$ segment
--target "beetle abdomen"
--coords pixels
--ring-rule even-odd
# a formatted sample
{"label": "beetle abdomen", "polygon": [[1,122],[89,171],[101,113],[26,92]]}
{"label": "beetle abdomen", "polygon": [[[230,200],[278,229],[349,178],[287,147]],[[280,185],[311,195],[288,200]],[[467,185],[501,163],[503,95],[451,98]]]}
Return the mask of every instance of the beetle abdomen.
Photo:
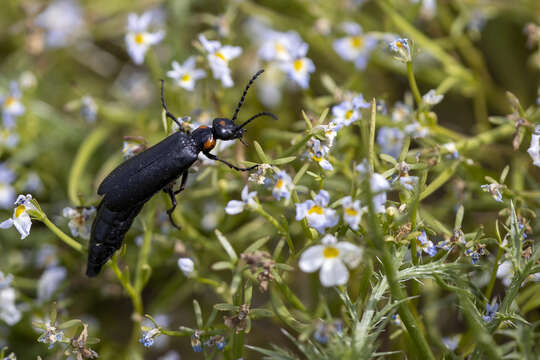
{"label": "beetle abdomen", "polygon": [[92,277],[97,276],[102,267],[121,246],[125,235],[129,229],[134,219],[141,210],[145,202],[142,202],[132,207],[123,209],[119,211],[115,211],[108,208],[105,200],[103,200],[98,207],[97,213],[92,227],[87,268],[87,276]]}

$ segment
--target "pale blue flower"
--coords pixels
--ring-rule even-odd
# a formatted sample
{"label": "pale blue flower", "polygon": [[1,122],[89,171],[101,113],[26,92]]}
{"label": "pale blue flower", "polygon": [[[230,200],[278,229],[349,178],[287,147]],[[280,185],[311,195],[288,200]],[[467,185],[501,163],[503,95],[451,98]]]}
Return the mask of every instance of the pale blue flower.
{"label": "pale blue flower", "polygon": [[398,128],[381,127],[377,134],[377,142],[381,148],[381,152],[389,155],[395,158],[397,158],[399,155],[403,146],[403,141],[405,136],[402,130]]}
{"label": "pale blue flower", "polygon": [[146,332],[143,332],[141,337],[138,341],[145,347],[150,347],[154,345],[155,339],[157,337],[161,335],[159,328],[155,328],[151,330]]}
{"label": "pale blue flower", "polygon": [[275,184],[272,190],[272,194],[278,201],[284,198],[287,200],[290,198],[291,192],[294,187],[294,185],[291,178],[285,171],[281,170],[276,173],[275,178]]}
{"label": "pale blue flower", "polygon": [[482,317],[484,321],[488,323],[492,321],[495,318],[497,310],[498,310],[498,304],[496,301],[491,305],[488,303],[485,304],[486,312],[484,316]]}
{"label": "pale blue flower", "polygon": [[395,57],[395,59],[404,62],[409,62],[412,60],[410,47],[409,46],[409,40],[406,38],[400,38],[391,42],[389,45],[390,50],[394,53]]}
{"label": "pale blue flower", "polygon": [[363,215],[367,210],[367,206],[361,207],[360,205],[360,201],[358,200],[353,201],[351,196],[346,196],[340,200],[344,212],[343,217],[345,222],[354,230],[358,230],[360,221]]}
{"label": "pale blue flower", "polygon": [[10,129],[14,127],[16,118],[24,114],[26,110],[24,106],[21,101],[22,94],[19,87],[18,83],[15,81],[10,81],[10,89],[7,95],[0,95],[0,103],[2,106],[2,118],[4,127]]}
{"label": "pale blue flower", "polygon": [[302,203],[296,204],[296,220],[299,221],[305,218],[308,220],[308,224],[322,234],[325,232],[325,229],[337,225],[339,218],[334,209],[327,208],[330,199],[327,191],[321,190],[314,198],[314,200],[308,200]]}
{"label": "pale blue flower", "polygon": [[417,251],[420,255],[422,251],[429,255],[431,257],[435,256],[437,252],[437,250],[432,241],[430,241],[427,237],[426,233],[423,229],[421,233],[422,234],[417,237]]}
{"label": "pale blue flower", "polygon": [[362,34],[362,30],[361,26],[355,23],[349,22],[343,24],[343,28],[348,36],[338,39],[333,42],[333,48],[339,56],[348,61],[354,62],[356,68],[363,71],[367,65],[369,56],[377,44],[377,40],[371,36]]}
{"label": "pale blue flower", "polygon": [[130,13],[128,16],[127,32],[125,38],[128,53],[135,64],[139,65],[143,63],[147,50],[152,46],[162,41],[165,36],[165,31],[161,30],[153,32],[148,31],[151,24],[156,21],[154,12],[148,11],[139,16],[134,13]]}
{"label": "pale blue flower", "polygon": [[422,98],[423,102],[429,105],[435,105],[439,103],[443,100],[444,96],[444,95],[441,94],[437,94],[435,90],[431,88]]}
{"label": "pale blue flower", "polygon": [[503,202],[502,193],[501,194],[502,189],[502,185],[495,183],[489,183],[491,184],[487,184],[481,185],[481,187],[482,191],[487,192],[489,192],[495,201],[499,202]]}
{"label": "pale blue flower", "polygon": [[58,0],[53,2],[41,13],[35,18],[35,24],[39,27],[45,30],[45,42],[48,47],[55,48],[68,46],[84,33],[84,24],[83,13],[78,1],[70,0]]}
{"label": "pale blue flower", "polygon": [[242,52],[242,48],[237,46],[222,45],[219,41],[215,41],[207,40],[203,34],[199,34],[199,40],[207,54],[208,63],[212,71],[213,77],[221,81],[223,86],[227,88],[234,85],[231,75],[231,71],[229,67],[229,62],[240,55]]}
{"label": "pale blue flower", "polygon": [[196,68],[196,60],[195,56],[191,56],[181,65],[176,61],[172,61],[172,66],[173,70],[167,71],[167,77],[174,79],[179,86],[189,91],[193,91],[197,80],[203,78],[207,75],[204,70]]}
{"label": "pale blue flower", "polygon": [[244,210],[246,206],[252,207],[256,207],[258,203],[254,200],[257,194],[257,191],[249,192],[247,184],[243,189],[241,195],[241,201],[236,200],[232,200],[228,202],[225,209],[226,213],[230,215],[235,215],[240,213]]}
{"label": "pale blue flower", "polygon": [[57,290],[61,282],[65,279],[67,275],[67,270],[63,267],[58,266],[54,266],[45,270],[41,276],[38,282],[37,292],[38,294],[38,300],[42,302],[50,300],[52,296]]}

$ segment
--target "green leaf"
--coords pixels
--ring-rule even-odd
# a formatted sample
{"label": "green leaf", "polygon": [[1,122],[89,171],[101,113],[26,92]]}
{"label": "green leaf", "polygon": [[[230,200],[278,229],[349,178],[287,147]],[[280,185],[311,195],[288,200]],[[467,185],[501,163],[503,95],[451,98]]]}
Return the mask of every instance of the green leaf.
{"label": "green leaf", "polygon": [[217,271],[223,270],[230,269],[232,270],[234,267],[234,265],[228,261],[220,261],[211,265],[211,269]]}
{"label": "green leaf", "polygon": [[271,311],[266,309],[260,308],[256,308],[258,309],[251,309],[250,314],[251,317],[255,319],[257,318],[264,317],[270,317],[274,316],[274,313]]}
{"label": "green leaf", "polygon": [[222,233],[218,230],[216,228],[215,233],[222,246],[232,261],[233,264],[237,263],[238,257],[235,251],[232,246]]}
{"label": "green leaf", "polygon": [[239,308],[240,307],[232,304],[224,303],[218,303],[213,306],[214,308],[215,309],[219,311],[237,311]]}
{"label": "green leaf", "polygon": [[304,121],[305,121],[307,130],[311,131],[312,127],[313,127],[312,124],[311,120],[304,111],[305,110],[302,110],[302,114]]}
{"label": "green leaf", "polygon": [[78,319],[73,319],[62,323],[57,326],[59,330],[62,330],[67,329],[72,327],[81,325],[82,323],[82,321]]}
{"label": "green leaf", "polygon": [[326,118],[329,111],[329,108],[325,108],[321,114],[316,124],[316,126],[318,126],[322,124]]}
{"label": "green leaf", "polygon": [[194,311],[196,319],[197,326],[200,330],[203,326],[203,322],[202,311],[200,305],[196,299],[194,299],[193,302]]}
{"label": "green leaf", "polygon": [[243,251],[245,252],[243,253],[251,253],[256,251],[266,243],[270,238],[270,236],[266,236],[256,241]]}
{"label": "green leaf", "polygon": [[396,159],[393,157],[387,154],[382,153],[378,156],[384,161],[391,163],[392,165],[396,165],[397,163]]}
{"label": "green leaf", "polygon": [[270,163],[270,160],[264,152],[260,144],[256,141],[254,141],[255,150],[256,150],[258,156],[262,163]]}
{"label": "green leaf", "polygon": [[303,165],[302,168],[298,171],[293,180],[293,184],[296,185],[301,179],[311,164],[307,163]]}
{"label": "green leaf", "polygon": [[296,156],[291,156],[289,157],[285,157],[276,159],[269,162],[269,164],[278,166],[279,165],[283,165],[292,162],[296,159]]}

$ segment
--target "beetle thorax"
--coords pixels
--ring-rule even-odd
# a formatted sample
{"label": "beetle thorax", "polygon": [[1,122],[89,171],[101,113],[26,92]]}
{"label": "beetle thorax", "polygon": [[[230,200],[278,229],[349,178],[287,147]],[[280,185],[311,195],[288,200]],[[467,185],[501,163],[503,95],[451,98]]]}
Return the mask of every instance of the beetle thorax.
{"label": "beetle thorax", "polygon": [[202,125],[192,132],[192,137],[200,150],[199,151],[209,152],[215,147],[216,143],[216,139],[214,138],[212,128],[205,125]]}

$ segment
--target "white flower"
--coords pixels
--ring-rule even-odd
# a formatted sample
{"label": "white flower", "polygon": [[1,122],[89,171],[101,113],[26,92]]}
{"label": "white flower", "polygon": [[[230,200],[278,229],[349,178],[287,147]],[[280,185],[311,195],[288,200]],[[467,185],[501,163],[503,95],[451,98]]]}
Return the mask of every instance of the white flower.
{"label": "white flower", "polygon": [[49,345],[48,349],[52,349],[53,347],[56,342],[60,342],[63,338],[64,334],[63,331],[58,331],[56,327],[57,326],[51,325],[50,321],[45,322],[45,332],[38,337],[38,342],[41,342]]}
{"label": "white flower", "polygon": [[443,144],[442,147],[449,155],[450,158],[454,159],[458,159],[459,157],[459,153],[456,145],[454,142],[450,142],[450,143]]}
{"label": "white flower", "polygon": [[355,167],[355,170],[359,172],[361,175],[365,175],[369,170],[369,166],[368,161],[365,157],[360,164]]}
{"label": "white flower", "polygon": [[251,173],[249,177],[248,176],[248,181],[255,182],[258,184],[263,185],[269,183],[269,179],[267,179],[266,174],[266,172],[272,168],[272,166],[268,164],[264,164],[259,165],[256,172]]}
{"label": "white flower", "polygon": [[313,139],[309,150],[310,158],[314,161],[318,163],[324,170],[331,171],[333,170],[333,166],[331,164],[326,158],[327,154],[328,156],[329,149],[326,145],[321,145],[320,140],[316,139]]}
{"label": "white flower", "polygon": [[390,190],[390,183],[385,179],[383,175],[377,173],[373,173],[371,177],[370,182],[370,187],[373,194],[373,202],[376,213],[384,213],[386,209],[385,210],[385,205],[387,198],[386,191]]}
{"label": "white flower", "polygon": [[257,207],[257,202],[253,199],[257,196],[257,191],[249,192],[247,184],[243,189],[241,193],[241,197],[242,201],[234,200],[229,201],[225,208],[226,214],[233,215],[241,213],[244,209],[246,205],[250,207]]}
{"label": "white flower", "polygon": [[10,286],[12,279],[13,281],[13,276],[12,274],[4,275],[4,274],[1,270],[0,273],[0,290],[7,288]]}
{"label": "white flower", "polygon": [[389,44],[389,47],[391,51],[395,53],[395,59],[404,62],[408,62],[412,61],[411,53],[409,45],[408,39],[404,38],[400,38],[393,41]]}
{"label": "white flower", "polygon": [[[512,262],[509,260],[504,260],[499,266],[497,270],[496,277],[500,279],[505,287],[509,287],[513,279],[515,271]],[[525,284],[528,280],[537,282],[540,281],[540,272],[530,275],[524,282]]]}
{"label": "white flower", "polygon": [[286,78],[282,71],[277,63],[269,63],[265,69],[265,76],[261,77],[257,86],[257,91],[259,100],[266,106],[274,108],[278,106],[282,99],[282,88],[285,82]]}
{"label": "white flower", "polygon": [[50,300],[52,296],[56,291],[62,281],[66,278],[67,272],[64,267],[57,266],[53,266],[46,269],[40,278],[38,282],[37,292],[39,301],[46,301]]}
{"label": "white flower", "polygon": [[8,95],[0,95],[0,104],[2,104],[2,114],[3,126],[6,128],[13,128],[15,125],[15,119],[25,113],[25,108],[21,101],[22,94],[16,81],[10,81],[10,89]]}
{"label": "white flower", "polygon": [[333,107],[332,108],[332,114],[339,130],[343,126],[347,126],[361,118],[361,114],[360,109],[365,108],[369,108],[370,104],[364,100],[362,94],[360,94],[349,101],[345,101]]}
{"label": "white flower", "polygon": [[361,26],[355,23],[349,23],[345,23],[343,27],[348,36],[334,41],[333,46],[334,50],[338,53],[339,56],[346,60],[354,62],[356,68],[362,70],[366,67],[370,53],[376,47],[377,41],[375,38],[369,35],[362,35],[362,30]]}
{"label": "white flower", "polygon": [[529,147],[527,151],[531,158],[532,158],[533,162],[534,165],[540,167],[540,126],[537,126],[534,132],[531,137],[531,142]]}
{"label": "white flower", "polygon": [[299,35],[294,31],[284,32],[280,32],[269,29],[263,32],[262,45],[259,50],[259,55],[263,60],[268,61],[287,62],[293,60],[293,55],[296,51],[296,49],[306,46]]}
{"label": "white flower", "polygon": [[46,30],[45,40],[47,46],[53,48],[64,47],[75,41],[84,31],[84,22],[82,10],[77,1],[69,0],[58,0],[53,2],[41,13],[37,16],[35,21],[36,25]]}
{"label": "white flower", "polygon": [[92,215],[95,211],[95,207],[84,207],[81,209],[74,209],[69,207],[63,208],[63,216],[70,219],[68,225],[73,236],[79,236],[84,239],[90,239],[90,225],[91,227],[90,219]]}
{"label": "white flower", "polygon": [[429,133],[429,129],[421,125],[417,122],[412,122],[412,123],[405,126],[403,132],[404,130],[404,133],[414,138],[422,138],[426,137]]}
{"label": "white flower", "polygon": [[16,308],[15,303],[16,294],[14,289],[10,287],[0,289],[0,320],[2,320],[10,326],[14,325],[20,320],[22,316],[20,311]]}
{"label": "white flower", "polygon": [[327,191],[321,190],[318,195],[315,196],[314,200],[308,200],[302,203],[296,204],[296,220],[299,221],[305,218],[307,218],[309,225],[314,228],[320,233],[324,233],[326,228],[335,226],[338,222],[339,218],[335,210],[326,207],[329,202],[329,195]]}
{"label": "white flower", "polygon": [[354,230],[358,230],[358,226],[364,213],[367,211],[367,207],[361,207],[359,200],[352,201],[352,196],[347,196],[342,198],[340,202],[344,210],[344,221]]}
{"label": "white flower", "polygon": [[321,125],[317,126],[324,131],[323,133],[325,137],[329,148],[331,148],[337,135],[337,132],[341,127],[336,121],[332,120],[326,125]]}
{"label": "white flower", "polygon": [[90,96],[86,95],[82,97],[81,101],[81,105],[80,112],[81,116],[89,122],[94,123],[97,117],[98,106],[94,99]]}
{"label": "white flower", "polygon": [[489,192],[495,201],[499,202],[503,202],[502,193],[501,194],[502,188],[503,186],[499,184],[493,183],[489,183],[491,184],[487,184],[481,185],[481,189],[485,192]]}
{"label": "white flower", "polygon": [[403,122],[407,121],[409,116],[412,114],[412,110],[410,106],[404,103],[398,101],[394,106],[391,116],[393,122]]}
{"label": "white flower", "polygon": [[294,185],[290,176],[284,171],[280,169],[276,174],[275,178],[276,182],[272,190],[272,194],[278,201],[282,198],[289,199]]}
{"label": "white flower", "polygon": [[10,149],[16,147],[19,142],[19,135],[16,133],[11,129],[7,128],[2,128],[4,129],[0,129],[0,148],[4,147]]}
{"label": "white flower", "polygon": [[31,226],[31,219],[27,211],[30,210],[36,210],[35,206],[31,203],[32,197],[29,193],[25,196],[20,194],[14,204],[16,205],[15,209],[14,209],[12,218],[6,220],[0,224],[0,229],[6,229],[14,226],[21,235],[21,239],[25,238],[29,235]]}
{"label": "white flower", "polygon": [[144,61],[145,54],[150,47],[151,46],[161,42],[165,35],[164,31],[149,32],[148,28],[153,20],[154,21],[152,12],[148,11],[139,16],[134,13],[130,13],[128,16],[127,32],[125,38],[128,53],[131,57],[134,63],[138,65],[142,64]]}
{"label": "white flower", "polygon": [[190,258],[179,258],[178,261],[178,265],[183,274],[187,277],[191,276],[194,270],[194,263],[192,259]]}
{"label": "white flower", "polygon": [[352,268],[356,267],[360,262],[362,254],[361,248],[349,242],[337,242],[337,239],[332,235],[326,234],[322,240],[323,245],[317,245],[309,247],[301,256],[299,262],[299,266],[302,271],[309,273],[315,272],[320,269],[319,277],[322,285],[328,287],[347,284],[349,274],[346,265]]}
{"label": "white flower", "polygon": [[203,47],[208,52],[207,58],[214,77],[215,79],[219,79],[222,83],[224,87],[232,87],[234,83],[231,77],[231,71],[229,67],[229,61],[239,56],[242,52],[242,48],[235,46],[222,46],[219,41],[209,41],[203,34],[199,34],[199,40]]}
{"label": "white flower", "polygon": [[312,60],[306,57],[301,57],[291,61],[283,64],[282,69],[287,73],[289,77],[297,83],[300,87],[304,89],[308,88],[309,84],[310,74],[315,71],[315,66]]}
{"label": "white flower", "polygon": [[174,69],[167,72],[167,76],[175,80],[179,86],[189,91],[193,91],[195,84],[198,79],[204,78],[206,74],[204,70],[194,68],[196,64],[196,59],[194,56],[190,56],[181,66],[177,61],[172,61],[172,68]]}
{"label": "white flower", "polygon": [[420,255],[423,250],[426,253],[431,257],[435,256],[437,252],[437,250],[433,242],[428,239],[424,229],[421,233],[417,238],[416,244],[417,248],[417,253]]}
{"label": "white flower", "polygon": [[416,176],[410,176],[406,175],[408,176],[400,176],[399,181],[399,182],[406,190],[413,191],[416,186],[417,186],[419,178]]}
{"label": "white flower", "polygon": [[425,95],[424,94],[422,98],[425,103],[431,105],[435,105],[439,103],[443,100],[444,96],[445,95],[439,94],[437,94],[434,89],[430,89]]}
{"label": "white flower", "polygon": [[381,127],[377,134],[377,142],[381,148],[381,152],[389,155],[395,158],[399,156],[403,145],[403,141],[405,136],[402,130],[398,128]]}

